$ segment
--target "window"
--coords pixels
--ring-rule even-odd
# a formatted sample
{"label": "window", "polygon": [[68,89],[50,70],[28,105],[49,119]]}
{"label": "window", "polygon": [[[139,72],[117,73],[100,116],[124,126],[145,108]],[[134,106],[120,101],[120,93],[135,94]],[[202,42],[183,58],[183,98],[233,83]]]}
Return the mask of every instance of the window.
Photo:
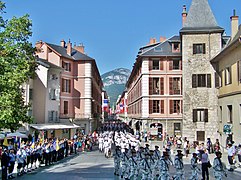
{"label": "window", "polygon": [[57,121],[57,117],[58,111],[48,111],[48,121],[50,122]]}
{"label": "window", "polygon": [[172,77],[170,78],[169,79],[169,94],[172,95],[181,95],[181,78],[179,77]]}
{"label": "window", "polygon": [[180,70],[181,68],[180,69],[181,61],[179,60],[173,60],[173,70]]}
{"label": "window", "polygon": [[174,131],[180,131],[181,129],[181,123],[174,123]]}
{"label": "window", "polygon": [[216,71],[215,73],[215,88],[223,87],[222,86],[222,77],[221,79],[222,73],[221,72],[217,73]]}
{"label": "window", "polygon": [[29,90],[29,100],[33,100],[33,89],[31,87]]}
{"label": "window", "polygon": [[52,100],[56,100],[56,89],[50,89],[49,95],[49,99]]}
{"label": "window", "polygon": [[201,43],[203,44],[193,44],[193,54],[205,54],[206,53],[205,50],[205,43]]}
{"label": "window", "polygon": [[175,52],[180,52],[180,43],[176,42],[172,44],[172,51]]}
{"label": "window", "polygon": [[238,70],[238,82],[241,83],[241,60],[240,60],[236,63],[239,63],[237,64]]}
{"label": "window", "polygon": [[208,122],[208,109],[193,109],[193,122]]}
{"label": "window", "polygon": [[64,114],[68,114],[68,101],[64,101]]}
{"label": "window", "polygon": [[160,101],[158,100],[153,100],[153,113],[160,113]]}
{"label": "window", "polygon": [[57,75],[55,74],[51,74],[50,76],[50,80],[54,80],[58,79]]}
{"label": "window", "polygon": [[181,100],[170,100],[170,114],[175,114],[173,113],[179,114],[181,111]]}
{"label": "window", "polygon": [[152,69],[155,70],[159,70],[159,60],[154,60],[152,61],[153,63]]}
{"label": "window", "polygon": [[211,88],[211,74],[193,74],[192,77],[192,88],[203,87]]}
{"label": "window", "polygon": [[63,60],[62,64],[62,68],[66,71],[70,72],[71,70],[71,64],[68,62],[64,62]]}
{"label": "window", "polygon": [[68,79],[62,79],[62,92],[65,92],[70,93],[71,91],[71,86],[70,82],[72,82]]}
{"label": "window", "polygon": [[219,114],[220,122],[222,122],[222,115],[223,111],[222,110],[222,106],[220,106],[219,109]]}
{"label": "window", "polygon": [[153,94],[159,94],[160,92],[160,83],[159,78],[153,78]]}
{"label": "window", "polygon": [[229,67],[225,69],[225,85],[231,84],[232,82],[231,68],[232,67]]}
{"label": "window", "polygon": [[197,141],[205,141],[205,131],[197,131]]}
{"label": "window", "polygon": [[227,114],[228,118],[227,116],[227,121],[228,123],[232,123],[233,121],[233,116],[232,105],[227,105],[228,110]]}

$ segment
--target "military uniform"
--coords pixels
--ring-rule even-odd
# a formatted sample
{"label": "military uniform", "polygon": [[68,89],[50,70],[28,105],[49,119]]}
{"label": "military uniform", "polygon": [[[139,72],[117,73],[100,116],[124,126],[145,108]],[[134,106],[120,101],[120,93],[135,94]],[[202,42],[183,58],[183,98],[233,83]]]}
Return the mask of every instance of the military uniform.
{"label": "military uniform", "polygon": [[120,171],[121,167],[120,166],[121,156],[121,152],[119,148],[120,147],[116,147],[116,152],[114,156],[114,175],[120,176],[118,175],[120,175]]}
{"label": "military uniform", "polygon": [[[215,158],[213,164],[214,176],[216,180],[222,180],[222,177],[225,176],[227,177],[227,175],[224,169],[225,168],[222,162],[221,161],[221,152],[216,152],[217,157]],[[218,157],[219,155],[217,154],[220,154],[220,157]]]}
{"label": "military uniform", "polygon": [[151,164],[150,159],[148,154],[146,154],[144,160],[143,158],[140,164],[141,170],[140,168],[141,174],[141,179],[143,180],[147,180],[152,179],[152,170],[150,164]]}
{"label": "military uniform", "polygon": [[130,169],[129,173],[129,177],[127,178],[132,179],[136,180],[138,177],[138,165],[136,156],[136,152],[132,152],[132,155],[129,159],[129,169]]}
{"label": "military uniform", "polygon": [[182,157],[184,155],[180,153],[183,151],[179,150],[178,149],[178,154],[176,156],[174,161],[174,165],[176,169],[176,175],[174,177],[175,180],[184,180],[184,167]]}
{"label": "military uniform", "polygon": [[188,179],[193,180],[198,180],[198,172],[200,172],[200,169],[198,168],[197,159],[198,161],[197,154],[195,153],[193,153],[193,157],[191,159],[191,166],[192,174],[190,178]]}

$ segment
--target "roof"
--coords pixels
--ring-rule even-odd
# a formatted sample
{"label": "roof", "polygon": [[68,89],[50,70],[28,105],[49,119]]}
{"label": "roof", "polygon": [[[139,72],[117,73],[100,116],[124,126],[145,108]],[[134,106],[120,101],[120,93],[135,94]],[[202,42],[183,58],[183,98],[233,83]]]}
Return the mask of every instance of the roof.
{"label": "roof", "polygon": [[36,62],[37,60],[37,64],[39,64],[47,68],[64,69],[63,68],[54,64],[53,64],[46,60],[41,58],[37,58]]}
{"label": "roof", "polygon": [[73,48],[72,49],[71,56],[67,54],[67,52],[66,48],[65,48],[61,46],[48,43],[46,43],[47,45],[62,56],[70,59],[77,60],[94,60],[94,59],[78,51]]}
{"label": "roof", "polygon": [[223,32],[224,30],[223,28],[219,27],[212,11],[209,5],[208,0],[192,0],[192,3],[189,11],[187,17],[186,21],[183,26],[183,28],[179,31],[182,32],[200,32],[212,31]]}
{"label": "roof", "polygon": [[[180,37],[178,36],[172,36],[172,37],[161,43],[156,44],[155,46],[149,47],[143,51],[143,49],[141,54],[140,52],[139,56],[143,57],[144,56],[181,56],[181,51],[179,52],[173,52],[172,49],[172,43],[178,42],[179,44],[180,42]],[[144,48],[143,46],[142,48]]]}
{"label": "roof", "polygon": [[69,125],[63,124],[30,124],[30,128],[31,127],[38,130],[49,130],[64,129],[75,129],[80,127],[80,126],[73,124],[67,124]]}

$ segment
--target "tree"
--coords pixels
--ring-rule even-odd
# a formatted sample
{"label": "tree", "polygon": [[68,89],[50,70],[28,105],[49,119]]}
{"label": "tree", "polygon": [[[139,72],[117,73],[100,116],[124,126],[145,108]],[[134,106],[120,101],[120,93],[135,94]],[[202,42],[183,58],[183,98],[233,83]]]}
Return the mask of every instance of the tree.
{"label": "tree", "polygon": [[29,123],[32,121],[31,117],[27,116],[29,105],[24,104],[23,93],[23,84],[27,82],[30,78],[34,76],[36,66],[34,54],[34,49],[29,41],[28,42],[29,38],[32,34],[31,29],[32,24],[30,18],[29,20],[29,15],[25,15],[19,18],[15,17],[9,20],[4,20],[3,16],[5,7],[5,4],[0,0],[0,129],[9,129],[12,131],[18,130],[17,129],[22,126],[22,123]]}

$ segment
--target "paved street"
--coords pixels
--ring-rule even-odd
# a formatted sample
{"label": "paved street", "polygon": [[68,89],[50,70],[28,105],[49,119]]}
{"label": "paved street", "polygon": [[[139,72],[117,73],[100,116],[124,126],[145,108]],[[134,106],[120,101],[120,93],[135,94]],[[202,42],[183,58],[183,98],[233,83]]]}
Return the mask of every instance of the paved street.
{"label": "paved street", "polygon": [[[49,180],[47,179],[56,180],[64,179],[79,180],[91,180],[96,179],[103,180],[116,179],[113,175],[113,159],[106,159],[102,154],[97,151],[87,152],[82,153],[78,156],[70,158],[67,160],[62,161],[64,162],[49,167],[43,168],[39,170],[23,176],[16,179],[27,180]],[[225,179],[240,180],[241,178],[241,173],[240,169],[236,169],[235,172],[228,172],[228,178]],[[188,158],[184,158],[185,170],[185,174],[186,180],[190,176],[191,172],[190,167],[190,157]],[[174,168],[170,166],[171,176],[174,175]],[[212,170],[210,170],[211,180],[215,178],[212,177]],[[201,173],[199,176],[201,180]]]}

